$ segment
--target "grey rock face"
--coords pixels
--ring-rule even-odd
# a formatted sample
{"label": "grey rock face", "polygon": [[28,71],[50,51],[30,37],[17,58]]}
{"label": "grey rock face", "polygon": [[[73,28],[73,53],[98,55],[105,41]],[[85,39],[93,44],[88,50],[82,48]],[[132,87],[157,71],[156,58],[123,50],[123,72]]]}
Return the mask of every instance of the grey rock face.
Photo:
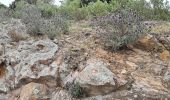
{"label": "grey rock face", "polygon": [[82,70],[84,71],[81,71],[75,81],[75,82],[80,83],[78,84],[86,90],[89,95],[99,95],[108,93],[112,91],[116,88],[116,84],[114,79],[116,79],[116,76],[108,69],[106,64],[103,62],[99,60],[93,59],[88,59],[86,67]]}
{"label": "grey rock face", "polygon": [[[16,47],[10,48],[6,48],[5,58],[7,62],[6,61],[7,67],[7,79],[13,82],[11,84],[10,86],[18,86],[21,82],[21,84],[25,84],[29,82],[30,80],[34,79],[38,79],[44,77],[49,77],[47,76],[55,77],[56,69],[58,67],[54,66],[50,66],[55,56],[55,54],[58,50],[58,46],[50,40],[46,39],[47,40],[31,41],[32,40],[25,42],[23,41],[19,43],[20,44]],[[11,77],[13,78],[10,78]]]}

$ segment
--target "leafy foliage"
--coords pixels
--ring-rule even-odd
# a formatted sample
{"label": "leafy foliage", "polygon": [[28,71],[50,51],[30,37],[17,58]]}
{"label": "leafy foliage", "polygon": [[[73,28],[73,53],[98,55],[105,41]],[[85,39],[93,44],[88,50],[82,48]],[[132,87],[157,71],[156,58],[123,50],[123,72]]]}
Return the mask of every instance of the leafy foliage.
{"label": "leafy foliage", "polygon": [[2,8],[6,8],[6,6],[0,3],[0,10]]}
{"label": "leafy foliage", "polygon": [[95,16],[102,16],[108,13],[108,8],[109,6],[106,2],[104,3],[100,1],[98,1],[94,3],[90,3],[87,7],[88,10],[90,15]]}
{"label": "leafy foliage", "polygon": [[108,48],[112,50],[117,50],[123,47],[125,47],[129,44],[131,44],[135,42],[138,38],[139,36],[145,32],[145,30],[144,26],[141,21],[142,21],[142,19],[140,15],[135,12],[131,10],[121,10],[103,17],[97,19],[93,21],[93,25],[98,26],[99,26],[106,31],[104,32],[100,33],[100,37],[103,43],[104,47]]}

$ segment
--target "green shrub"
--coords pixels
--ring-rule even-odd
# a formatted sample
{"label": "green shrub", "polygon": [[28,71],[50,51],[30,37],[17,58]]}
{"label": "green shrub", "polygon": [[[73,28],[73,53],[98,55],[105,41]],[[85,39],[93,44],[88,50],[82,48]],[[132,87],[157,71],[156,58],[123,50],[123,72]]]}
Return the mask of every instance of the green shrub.
{"label": "green shrub", "polygon": [[3,8],[8,8],[6,6],[0,3],[0,9]]}
{"label": "green shrub", "polygon": [[[84,14],[80,12],[85,12],[85,10],[80,9],[80,0],[71,0],[73,1],[67,0],[60,8],[59,6],[57,13],[61,15],[65,16],[69,19],[73,20],[74,19],[78,19],[76,18],[80,19],[84,18],[83,17]],[[83,14],[83,15],[79,15],[78,17],[78,14]]]}
{"label": "green shrub", "polygon": [[109,7],[110,7],[105,1],[104,3],[98,0],[98,1],[94,3],[90,3],[87,7],[88,11],[89,11],[89,15],[93,17],[94,15],[94,17],[101,16],[105,15],[109,13]]}
{"label": "green shrub", "polygon": [[41,3],[43,4],[39,4],[37,5],[38,7],[41,11],[42,17],[47,18],[49,18],[53,16],[53,14],[54,16],[57,10],[57,7],[56,6],[45,3]]}
{"label": "green shrub", "polygon": [[100,33],[100,38],[102,41],[104,47],[108,49],[114,50],[115,51],[127,46],[129,44],[133,44],[138,39],[141,34],[145,33],[146,29],[142,23],[142,19],[140,15],[133,11],[129,10],[121,10],[103,17],[96,19],[98,20],[93,21],[93,25],[99,26],[105,30],[104,32]]}
{"label": "green shrub", "polygon": [[79,8],[73,11],[72,16],[73,19],[79,21],[79,20],[83,20],[88,18],[88,12],[86,8],[84,6],[83,8]]}

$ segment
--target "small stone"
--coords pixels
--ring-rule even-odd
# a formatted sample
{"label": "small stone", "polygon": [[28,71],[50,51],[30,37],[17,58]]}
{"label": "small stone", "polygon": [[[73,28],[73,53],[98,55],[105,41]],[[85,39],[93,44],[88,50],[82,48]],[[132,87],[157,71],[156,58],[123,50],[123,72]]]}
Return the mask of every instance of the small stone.
{"label": "small stone", "polygon": [[169,60],[170,56],[169,51],[166,50],[164,51],[160,54],[160,59],[164,61],[165,61]]}
{"label": "small stone", "polygon": [[121,74],[126,74],[127,72],[125,69],[121,71]]}
{"label": "small stone", "polygon": [[134,98],[137,98],[138,96],[139,95],[134,95]]}
{"label": "small stone", "polygon": [[134,63],[129,61],[126,61],[126,64],[132,67],[136,67],[139,66]]}

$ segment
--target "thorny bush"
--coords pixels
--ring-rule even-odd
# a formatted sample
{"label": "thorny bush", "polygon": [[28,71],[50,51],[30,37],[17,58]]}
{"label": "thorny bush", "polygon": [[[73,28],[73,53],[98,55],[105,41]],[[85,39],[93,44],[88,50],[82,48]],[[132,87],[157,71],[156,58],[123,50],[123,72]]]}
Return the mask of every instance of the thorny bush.
{"label": "thorny bush", "polygon": [[98,32],[101,40],[104,47],[104,48],[115,51],[118,50],[123,49],[121,48],[127,47],[128,44],[132,44],[136,42],[140,35],[146,32],[146,30],[147,30],[142,22],[142,17],[134,11],[130,10],[120,10],[113,13],[111,13],[105,16],[98,18],[97,18],[92,21],[92,25],[95,26],[99,27],[104,31],[100,32],[100,31]]}

